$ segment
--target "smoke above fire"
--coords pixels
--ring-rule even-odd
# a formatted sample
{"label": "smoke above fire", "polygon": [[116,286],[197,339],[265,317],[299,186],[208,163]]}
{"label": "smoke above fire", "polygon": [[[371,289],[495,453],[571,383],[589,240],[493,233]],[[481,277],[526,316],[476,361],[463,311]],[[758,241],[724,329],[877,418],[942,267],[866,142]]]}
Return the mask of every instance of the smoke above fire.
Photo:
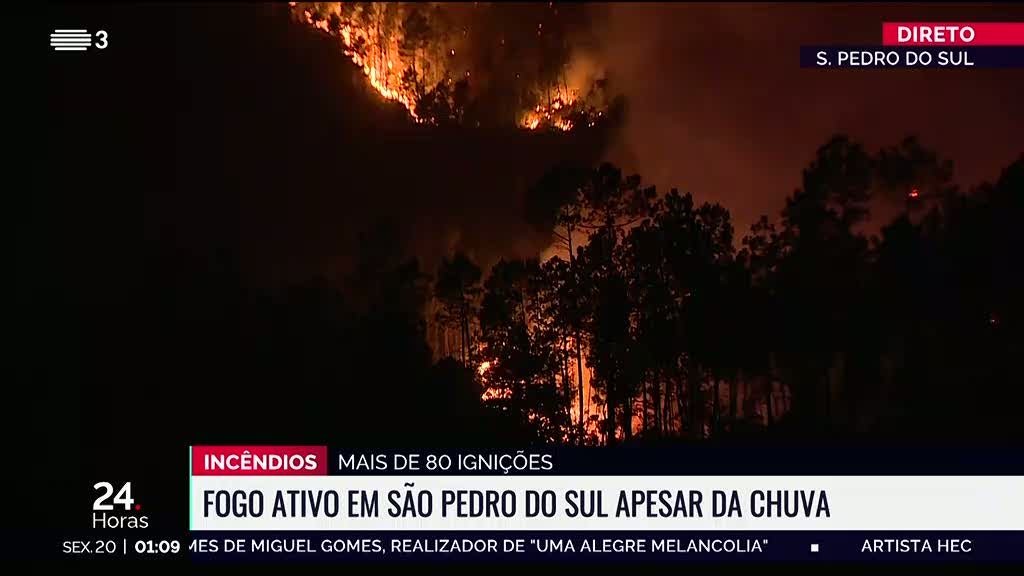
{"label": "smoke above fire", "polygon": [[584,5],[545,3],[523,4],[493,3],[330,2],[326,3],[290,3],[292,19],[336,39],[345,55],[363,71],[367,81],[384,99],[400,103],[415,122],[428,125],[457,124],[471,127],[512,125],[531,130],[568,130],[594,127],[605,118],[608,102],[604,69],[591,47],[595,44],[589,14]]}

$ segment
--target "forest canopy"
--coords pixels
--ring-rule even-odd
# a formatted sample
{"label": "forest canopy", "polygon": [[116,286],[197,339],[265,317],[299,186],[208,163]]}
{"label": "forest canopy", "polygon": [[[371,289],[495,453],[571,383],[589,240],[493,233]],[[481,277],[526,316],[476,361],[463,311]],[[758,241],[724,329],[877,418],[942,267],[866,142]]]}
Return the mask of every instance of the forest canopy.
{"label": "forest canopy", "polygon": [[[555,255],[546,259],[503,259],[486,271],[463,252],[451,253],[431,276],[410,261],[392,281],[413,332],[430,344],[436,368],[449,375],[430,384],[460,387],[482,407],[539,443],[607,444],[662,438],[711,439],[770,433],[809,435],[944,434],[970,436],[1008,429],[1022,392],[1012,382],[1011,343],[1019,340],[1021,283],[1010,264],[1020,252],[1020,240],[1003,234],[1021,212],[1024,160],[1018,158],[994,184],[983,184],[963,193],[953,184],[951,164],[912,138],[873,153],[846,137],[838,135],[822,145],[777,218],[765,217],[738,236],[726,208],[673,189],[663,193],[611,165],[556,167],[531,188],[525,208],[536,225],[551,229]],[[895,191],[903,197],[903,210],[875,234],[864,233],[875,197]]]}

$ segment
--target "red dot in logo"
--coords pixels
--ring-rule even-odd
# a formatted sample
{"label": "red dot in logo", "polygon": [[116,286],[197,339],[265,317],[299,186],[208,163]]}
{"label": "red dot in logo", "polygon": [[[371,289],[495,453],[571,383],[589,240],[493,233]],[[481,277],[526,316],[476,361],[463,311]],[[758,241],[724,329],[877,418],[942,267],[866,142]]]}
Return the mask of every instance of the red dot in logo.
{"label": "red dot in logo", "polygon": [[136,504],[135,506],[135,510],[141,510],[141,506],[140,504]]}

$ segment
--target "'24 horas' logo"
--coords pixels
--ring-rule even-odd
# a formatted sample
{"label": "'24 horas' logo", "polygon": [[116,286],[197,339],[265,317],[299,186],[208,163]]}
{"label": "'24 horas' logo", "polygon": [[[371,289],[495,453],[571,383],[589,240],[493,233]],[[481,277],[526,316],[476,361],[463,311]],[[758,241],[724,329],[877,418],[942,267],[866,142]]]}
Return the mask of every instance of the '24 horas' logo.
{"label": "'24 horas' logo", "polygon": [[[125,482],[115,494],[113,485],[109,482],[98,482],[92,488],[100,493],[93,503],[92,528],[123,529],[149,528],[149,520],[147,516],[141,514],[141,504],[136,504],[131,495],[131,482]],[[113,514],[115,506],[122,508],[128,514]]]}

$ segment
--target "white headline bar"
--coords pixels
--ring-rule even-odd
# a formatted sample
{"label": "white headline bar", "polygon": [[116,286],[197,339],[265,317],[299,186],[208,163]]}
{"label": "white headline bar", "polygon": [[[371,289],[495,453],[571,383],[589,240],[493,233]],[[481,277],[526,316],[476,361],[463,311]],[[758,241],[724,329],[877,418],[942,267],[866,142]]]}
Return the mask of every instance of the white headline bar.
{"label": "white headline bar", "polygon": [[530,530],[584,531],[606,530],[1024,530],[1024,476],[774,476],[434,476],[404,477],[334,476],[192,476],[191,503],[193,530],[411,530],[415,531]]}

